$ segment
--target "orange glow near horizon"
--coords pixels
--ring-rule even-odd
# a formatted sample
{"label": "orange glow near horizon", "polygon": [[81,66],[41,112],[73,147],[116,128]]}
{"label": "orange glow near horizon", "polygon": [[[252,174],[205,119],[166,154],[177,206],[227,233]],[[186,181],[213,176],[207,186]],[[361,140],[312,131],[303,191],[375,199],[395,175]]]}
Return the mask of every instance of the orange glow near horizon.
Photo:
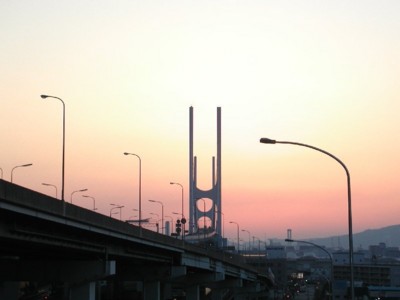
{"label": "orange glow near horizon", "polygon": [[[2,53],[0,131],[1,142],[0,165],[5,180],[10,180],[11,169],[18,164],[33,163],[32,167],[14,170],[14,183],[53,196],[55,190],[42,182],[56,185],[60,195],[62,107],[58,100],[39,98],[42,93],[62,98],[66,106],[66,165],[65,200],[76,190],[87,188],[85,194],[95,198],[99,213],[110,215],[110,202],[124,205],[122,218],[129,219],[138,207],[138,160],[122,154],[127,151],[140,155],[142,162],[142,217],[159,212],[159,207],[147,202],[149,198],[164,202],[166,216],[181,211],[181,191],[169,182],[178,182],[184,186],[185,210],[188,214],[189,182],[189,106],[194,107],[194,153],[198,158],[198,186],[203,189],[211,188],[212,156],[216,156],[216,107],[222,108],[222,206],[225,236],[236,239],[236,226],[228,222],[234,221],[260,239],[285,238],[287,229],[291,228],[295,239],[342,235],[347,234],[347,210],[346,175],[341,166],[330,157],[312,150],[290,145],[267,145],[258,143],[261,137],[304,143],[326,150],[341,159],[350,170],[353,204],[353,232],[397,224],[400,203],[398,185],[400,158],[399,121],[400,25],[398,21],[399,1],[380,3],[362,1],[318,3],[314,1],[288,2],[260,1],[244,2],[215,1],[160,2],[121,1],[117,4],[100,0],[95,3],[72,1],[55,4],[47,0],[39,3],[1,3]],[[74,204],[90,209],[93,203],[79,194],[74,194]]]}

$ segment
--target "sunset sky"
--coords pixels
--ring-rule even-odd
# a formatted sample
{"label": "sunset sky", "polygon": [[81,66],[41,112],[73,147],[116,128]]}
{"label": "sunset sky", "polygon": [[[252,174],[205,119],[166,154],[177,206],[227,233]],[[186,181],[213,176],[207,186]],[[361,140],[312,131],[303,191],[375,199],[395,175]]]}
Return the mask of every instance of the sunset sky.
{"label": "sunset sky", "polygon": [[[199,188],[211,188],[211,162],[216,153],[216,128],[217,106],[222,109],[222,203],[225,237],[236,239],[236,223],[259,239],[285,238],[287,229],[292,229],[292,238],[300,239],[347,234],[347,188],[345,171],[335,160],[317,151],[292,145],[267,145],[258,143],[261,137],[309,144],[332,153],[343,161],[350,171],[353,203],[353,232],[399,224],[400,200],[400,122],[400,1],[267,1],[77,1],[0,1],[0,111],[1,129],[0,166],[5,180],[10,181],[12,167],[29,163],[34,166],[14,169],[13,183],[55,197],[55,190],[41,183],[55,184],[61,191],[62,103],[55,99],[40,99],[42,93],[62,98],[66,106],[66,147],[65,200],[70,201],[72,191],[88,188],[87,192],[73,194],[74,204],[90,209],[93,203],[81,194],[95,197],[99,213],[110,215],[110,203],[124,205],[121,218],[128,219],[137,215],[138,201],[138,158],[123,155],[123,151],[140,155],[142,162],[142,217],[151,217],[150,213],[161,214],[160,206],[147,200],[163,201],[165,216],[181,210],[181,190],[169,181],[181,183],[184,187],[185,210],[188,211],[189,167],[189,106],[194,108],[194,152],[198,158]],[[249,237],[241,231],[244,241]]]}

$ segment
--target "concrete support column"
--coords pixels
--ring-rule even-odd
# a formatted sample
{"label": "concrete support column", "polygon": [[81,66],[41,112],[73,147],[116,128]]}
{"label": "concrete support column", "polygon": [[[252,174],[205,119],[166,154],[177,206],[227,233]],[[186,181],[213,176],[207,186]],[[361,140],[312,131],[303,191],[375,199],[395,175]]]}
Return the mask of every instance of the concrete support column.
{"label": "concrete support column", "polygon": [[196,300],[200,300],[200,289],[198,285],[193,285],[186,288],[186,299]]}
{"label": "concrete support column", "polygon": [[70,290],[69,299],[72,300],[95,300],[96,298],[96,282],[90,282],[71,287]]}
{"label": "concrete support column", "polygon": [[19,282],[3,281],[5,282],[0,282],[0,299],[14,300],[18,300],[20,296],[19,291]]}
{"label": "concrete support column", "polygon": [[143,299],[146,300],[161,300],[160,283],[159,281],[146,281],[144,284]]}

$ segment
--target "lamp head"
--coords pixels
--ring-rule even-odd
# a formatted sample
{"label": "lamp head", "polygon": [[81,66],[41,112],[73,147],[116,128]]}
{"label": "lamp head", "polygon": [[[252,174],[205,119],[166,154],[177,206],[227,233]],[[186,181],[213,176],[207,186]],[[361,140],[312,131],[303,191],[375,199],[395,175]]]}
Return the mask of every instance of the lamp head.
{"label": "lamp head", "polygon": [[27,164],[21,165],[21,167],[26,167],[31,166],[34,164],[31,163]]}
{"label": "lamp head", "polygon": [[292,239],[285,239],[285,242],[294,242],[294,240]]}
{"label": "lamp head", "polygon": [[47,95],[41,95],[39,96],[43,99],[45,99],[50,96]]}
{"label": "lamp head", "polygon": [[260,143],[271,144],[276,144],[276,140],[271,139],[267,138],[261,138],[260,141]]}
{"label": "lamp head", "polygon": [[127,152],[122,153],[125,155],[129,155],[129,153]]}

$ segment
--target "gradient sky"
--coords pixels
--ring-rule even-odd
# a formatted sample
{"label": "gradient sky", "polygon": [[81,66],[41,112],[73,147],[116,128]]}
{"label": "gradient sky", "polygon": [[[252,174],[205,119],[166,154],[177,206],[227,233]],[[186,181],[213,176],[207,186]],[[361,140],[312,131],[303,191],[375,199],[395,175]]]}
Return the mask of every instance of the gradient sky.
{"label": "gradient sky", "polygon": [[[41,185],[44,181],[61,187],[62,105],[57,99],[40,99],[40,93],[63,98],[66,106],[66,174],[65,199],[69,202],[72,191],[87,188],[86,194],[95,197],[98,212],[108,215],[112,203],[123,205],[122,218],[127,219],[137,214],[138,202],[138,161],[136,157],[122,155],[125,151],[139,154],[142,160],[142,199],[143,217],[149,217],[151,212],[161,214],[159,205],[146,201],[152,199],[164,202],[165,216],[181,210],[181,192],[179,186],[170,186],[170,180],[184,185],[186,212],[187,208],[189,173],[189,107],[194,106],[194,141],[199,170],[199,188],[209,189],[211,182],[211,159],[216,153],[216,114],[218,105],[222,108],[222,198],[225,236],[235,239],[237,228],[233,221],[259,239],[285,238],[287,229],[292,228],[293,239],[347,234],[347,195],[346,176],[342,167],[330,157],[310,149],[289,145],[266,145],[258,143],[261,137],[304,143],[324,149],[341,159],[350,170],[353,205],[353,233],[372,228],[378,228],[399,223],[400,139],[399,135],[400,91],[400,5],[399,1],[153,1],[0,1],[0,64],[1,130],[0,165],[5,180],[10,180],[12,167],[33,162],[31,167],[14,169],[14,183],[53,196],[54,189]],[[92,208],[92,201],[76,193],[73,202],[83,207]],[[249,237],[241,231],[244,241]]]}

